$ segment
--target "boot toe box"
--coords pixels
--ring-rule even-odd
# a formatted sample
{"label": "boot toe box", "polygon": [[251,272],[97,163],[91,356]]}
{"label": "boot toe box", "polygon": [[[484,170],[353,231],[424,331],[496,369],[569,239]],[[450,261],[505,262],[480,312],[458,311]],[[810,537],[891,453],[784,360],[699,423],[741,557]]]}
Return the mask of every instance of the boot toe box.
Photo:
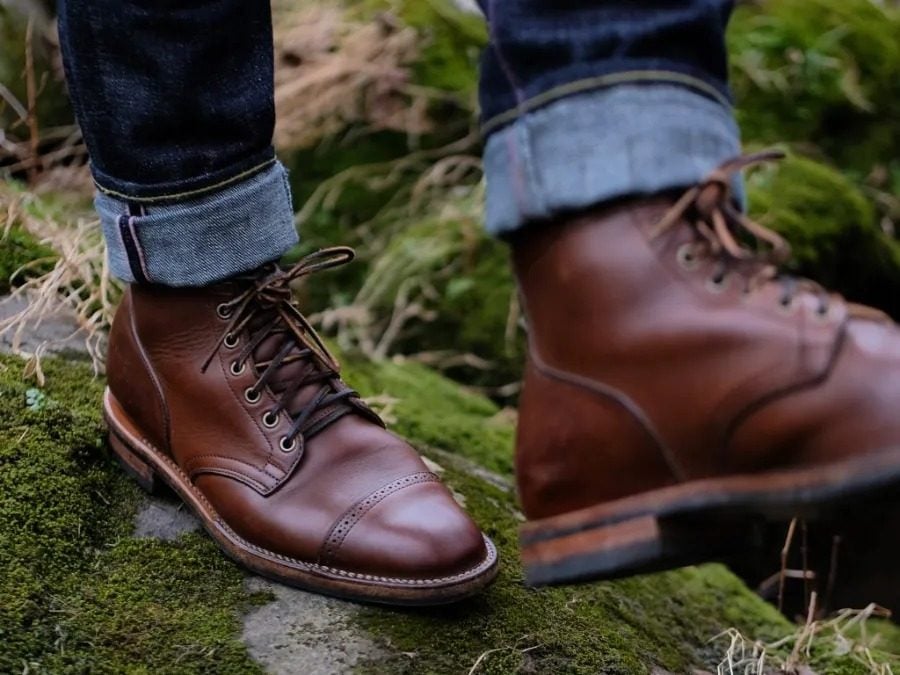
{"label": "boot toe box", "polygon": [[358,573],[390,578],[436,580],[458,576],[484,564],[489,554],[483,535],[442,484],[434,481],[412,483],[376,502],[351,513],[337,522],[323,548],[322,562],[330,566]]}

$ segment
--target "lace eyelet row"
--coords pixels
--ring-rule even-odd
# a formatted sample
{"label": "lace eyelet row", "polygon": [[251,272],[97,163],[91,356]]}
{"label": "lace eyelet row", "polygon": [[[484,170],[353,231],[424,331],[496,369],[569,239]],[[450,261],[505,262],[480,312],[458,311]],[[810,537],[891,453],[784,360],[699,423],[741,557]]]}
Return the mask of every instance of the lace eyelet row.
{"label": "lace eyelet row", "polygon": [[[676,258],[679,265],[687,271],[692,271],[698,268],[699,262],[692,244],[688,243],[677,248]],[[715,294],[722,294],[729,286],[729,274],[723,274],[720,276],[716,276],[706,279],[705,286],[708,291]],[[797,307],[794,297],[780,299],[778,303],[778,310],[785,314],[793,314]],[[814,313],[814,317],[822,321],[827,321],[830,314],[828,306],[820,306]],[[744,295],[748,295],[750,290],[744,289]]]}

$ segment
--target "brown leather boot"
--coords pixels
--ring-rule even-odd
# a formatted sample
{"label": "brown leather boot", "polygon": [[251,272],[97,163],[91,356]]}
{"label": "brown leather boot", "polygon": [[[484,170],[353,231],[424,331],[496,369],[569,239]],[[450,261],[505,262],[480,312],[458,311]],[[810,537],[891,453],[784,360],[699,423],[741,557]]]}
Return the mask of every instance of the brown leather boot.
{"label": "brown leather boot", "polygon": [[521,399],[517,446],[518,481],[523,507],[530,521],[522,530],[522,553],[531,583],[551,583],[624,575],[731,556],[753,544],[754,522],[800,515],[810,518],[837,503],[877,489],[900,491],[900,330],[880,312],[846,302],[808,281],[779,276],[773,263],[784,258],[786,247],[780,237],[741,215],[732,204],[728,188],[734,172],[766,154],[727,163],[677,202],[663,197],[620,204],[521,234],[513,243],[513,258],[530,327],[530,355]]}
{"label": "brown leather boot", "polygon": [[315,271],[351,260],[352,250],[339,247],[310,255],[286,272],[271,264],[255,273],[205,288],[180,289],[133,285],[125,295],[111,331],[105,409],[112,448],[148,489],[160,478],[195,511],[214,540],[229,557],[257,573],[310,590],[352,599],[394,604],[433,604],[459,600],[485,587],[497,573],[497,552],[408,443],[387,431],[380,420],[338,376],[338,366],[292,301],[290,283]]}

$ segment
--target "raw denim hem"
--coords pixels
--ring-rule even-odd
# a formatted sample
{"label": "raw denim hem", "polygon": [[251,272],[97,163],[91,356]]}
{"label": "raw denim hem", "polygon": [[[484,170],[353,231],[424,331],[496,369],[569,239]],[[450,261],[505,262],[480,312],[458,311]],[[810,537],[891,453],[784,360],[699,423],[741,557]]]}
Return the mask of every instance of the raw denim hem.
{"label": "raw denim hem", "polygon": [[[487,185],[486,226],[490,234],[505,235],[531,222],[540,221],[624,197],[649,195],[692,186],[721,163],[740,154],[740,134],[730,108],[682,86],[665,84],[625,84],[560,99],[522,116],[488,137],[484,158]],[[735,184],[736,199],[743,200],[742,181]]]}
{"label": "raw denim hem", "polygon": [[127,282],[152,283],[177,287],[206,285],[252,269],[280,257],[298,241],[286,169],[277,161],[270,169],[201,198],[163,206],[137,205],[98,191],[95,200],[108,250],[108,261],[113,275]]}

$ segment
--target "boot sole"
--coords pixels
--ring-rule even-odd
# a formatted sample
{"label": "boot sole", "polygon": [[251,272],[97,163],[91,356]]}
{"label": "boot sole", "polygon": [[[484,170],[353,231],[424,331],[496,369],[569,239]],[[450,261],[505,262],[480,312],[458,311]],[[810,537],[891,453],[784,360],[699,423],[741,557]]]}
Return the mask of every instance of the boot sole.
{"label": "boot sole", "polygon": [[104,415],[109,426],[110,447],[125,470],[132,475],[144,490],[154,494],[161,486],[160,482],[172,489],[192,510],[223,553],[239,565],[262,576],[305,590],[353,601],[402,606],[423,606],[453,603],[478,593],[494,579],[498,570],[498,556],[494,544],[483,534],[487,553],[484,560],[472,569],[459,574],[435,579],[392,578],[347,571],[294,559],[257,546],[243,539],[228,526],[202,494],[171,459],[151,445],[133,422],[127,416],[107,388],[104,397]]}
{"label": "boot sole", "polygon": [[764,533],[774,523],[788,523],[794,516],[815,520],[841,509],[842,505],[864,494],[900,495],[900,447],[874,455],[806,470],[794,470],[693,481],[648,492],[572,512],[527,523],[519,531],[527,584],[539,586],[609,579],[713,561],[727,562],[765,546]]}

